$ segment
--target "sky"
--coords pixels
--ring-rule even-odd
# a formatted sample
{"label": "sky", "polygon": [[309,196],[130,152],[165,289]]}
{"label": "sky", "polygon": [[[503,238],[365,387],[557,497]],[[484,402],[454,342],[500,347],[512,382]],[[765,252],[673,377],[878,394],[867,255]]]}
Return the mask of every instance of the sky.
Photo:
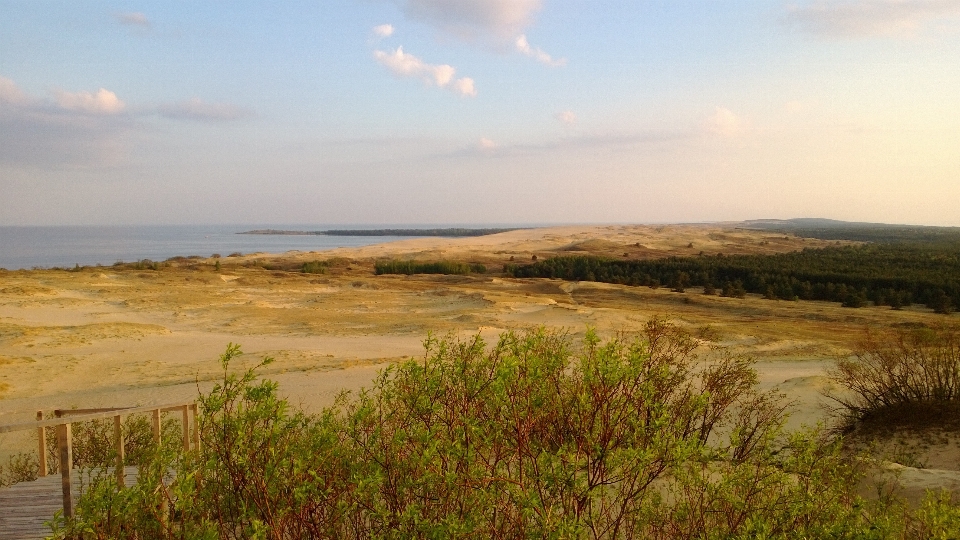
{"label": "sky", "polygon": [[806,217],[892,223],[960,226],[960,0],[532,0],[98,1],[0,0],[0,225],[311,224],[405,224],[658,223]]}

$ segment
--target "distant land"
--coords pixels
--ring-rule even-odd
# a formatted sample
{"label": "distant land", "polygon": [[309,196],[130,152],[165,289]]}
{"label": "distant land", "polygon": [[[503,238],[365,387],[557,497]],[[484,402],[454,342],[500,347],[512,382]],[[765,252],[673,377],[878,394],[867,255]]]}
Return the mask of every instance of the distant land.
{"label": "distant land", "polygon": [[919,242],[924,243],[946,243],[960,246],[960,227],[927,226],[861,222],[850,222],[818,218],[797,218],[787,220],[767,219],[749,220],[742,223],[739,228],[757,230],[766,230],[776,232],[793,234],[800,237],[815,238],[825,240],[845,240],[881,243]]}
{"label": "distant land", "polygon": [[490,235],[517,230],[521,228],[482,228],[478,229],[464,228],[436,228],[432,229],[366,229],[344,230],[306,231],[267,229],[263,229],[241,232],[236,234],[265,235],[310,235],[333,236],[393,236],[416,237],[470,237]]}

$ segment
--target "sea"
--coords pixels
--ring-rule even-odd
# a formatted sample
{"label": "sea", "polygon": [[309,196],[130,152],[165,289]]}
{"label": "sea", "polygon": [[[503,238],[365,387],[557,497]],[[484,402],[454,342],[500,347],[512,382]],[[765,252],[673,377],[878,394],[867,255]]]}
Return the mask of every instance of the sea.
{"label": "sea", "polygon": [[161,261],[172,257],[197,255],[207,257],[217,253],[224,256],[234,253],[248,254],[257,252],[280,253],[291,251],[319,251],[342,247],[356,247],[405,239],[397,236],[374,236],[366,237],[307,235],[246,235],[237,233],[259,229],[314,231],[337,229],[368,229],[401,227],[328,225],[256,225],[156,226],[0,226],[0,267],[9,270],[60,267],[111,265],[119,261],[130,262],[146,259]]}

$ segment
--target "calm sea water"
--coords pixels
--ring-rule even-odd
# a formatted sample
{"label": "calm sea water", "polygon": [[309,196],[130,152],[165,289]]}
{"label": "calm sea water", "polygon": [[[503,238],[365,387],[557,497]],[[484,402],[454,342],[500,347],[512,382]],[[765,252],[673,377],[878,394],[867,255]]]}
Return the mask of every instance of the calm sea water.
{"label": "calm sea water", "polygon": [[145,259],[161,261],[174,256],[198,255],[206,257],[216,253],[226,256],[233,252],[250,253],[257,252],[280,253],[292,250],[309,251],[361,246],[404,239],[404,237],[365,237],[241,235],[236,233],[254,229],[315,230],[382,227],[358,227],[314,225],[265,225],[231,226],[155,226],[115,227],[0,227],[0,268],[11,270],[21,269],[95,265],[110,265],[118,261],[130,262]]}

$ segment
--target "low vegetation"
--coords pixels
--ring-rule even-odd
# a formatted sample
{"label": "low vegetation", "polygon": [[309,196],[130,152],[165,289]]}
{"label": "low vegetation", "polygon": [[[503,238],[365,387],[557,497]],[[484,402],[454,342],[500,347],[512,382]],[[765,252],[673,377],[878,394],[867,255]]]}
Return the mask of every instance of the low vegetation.
{"label": "low vegetation", "polygon": [[464,275],[472,273],[486,273],[486,268],[483,264],[448,261],[430,262],[421,262],[409,260],[383,260],[375,262],[375,271],[376,275],[391,274],[403,274],[407,275],[420,274],[433,274]]}
{"label": "low vegetation", "polygon": [[892,426],[904,424],[914,426],[934,423],[940,426],[960,427],[960,328],[943,326],[936,328],[908,328],[889,333],[871,333],[865,336],[850,358],[839,359],[832,376],[844,391],[830,395],[840,407],[846,429],[850,430],[865,424]]}
{"label": "low vegetation", "polygon": [[640,339],[617,338],[604,343],[591,333],[577,346],[566,335],[540,330],[522,334],[506,333],[490,348],[481,339],[427,338],[425,355],[385,370],[369,391],[339,397],[336,405],[315,416],[302,413],[277,396],[277,384],[257,379],[256,368],[237,376],[229,369],[240,348],[231,345],[221,358],[224,378],[210,393],[200,397],[202,451],[185,453],[171,446],[142,455],[137,485],[119,490],[111,477],[93,481],[79,502],[74,520],[54,524],[56,537],[109,538],[701,538],[944,538],[960,536],[960,509],[948,494],[932,494],[917,511],[887,500],[866,502],[853,493],[860,474],[838,440],[816,431],[785,432],[784,405],[778,395],[760,392],[749,360],[725,354],[708,361],[695,356],[696,340],[658,319],[647,324]]}

